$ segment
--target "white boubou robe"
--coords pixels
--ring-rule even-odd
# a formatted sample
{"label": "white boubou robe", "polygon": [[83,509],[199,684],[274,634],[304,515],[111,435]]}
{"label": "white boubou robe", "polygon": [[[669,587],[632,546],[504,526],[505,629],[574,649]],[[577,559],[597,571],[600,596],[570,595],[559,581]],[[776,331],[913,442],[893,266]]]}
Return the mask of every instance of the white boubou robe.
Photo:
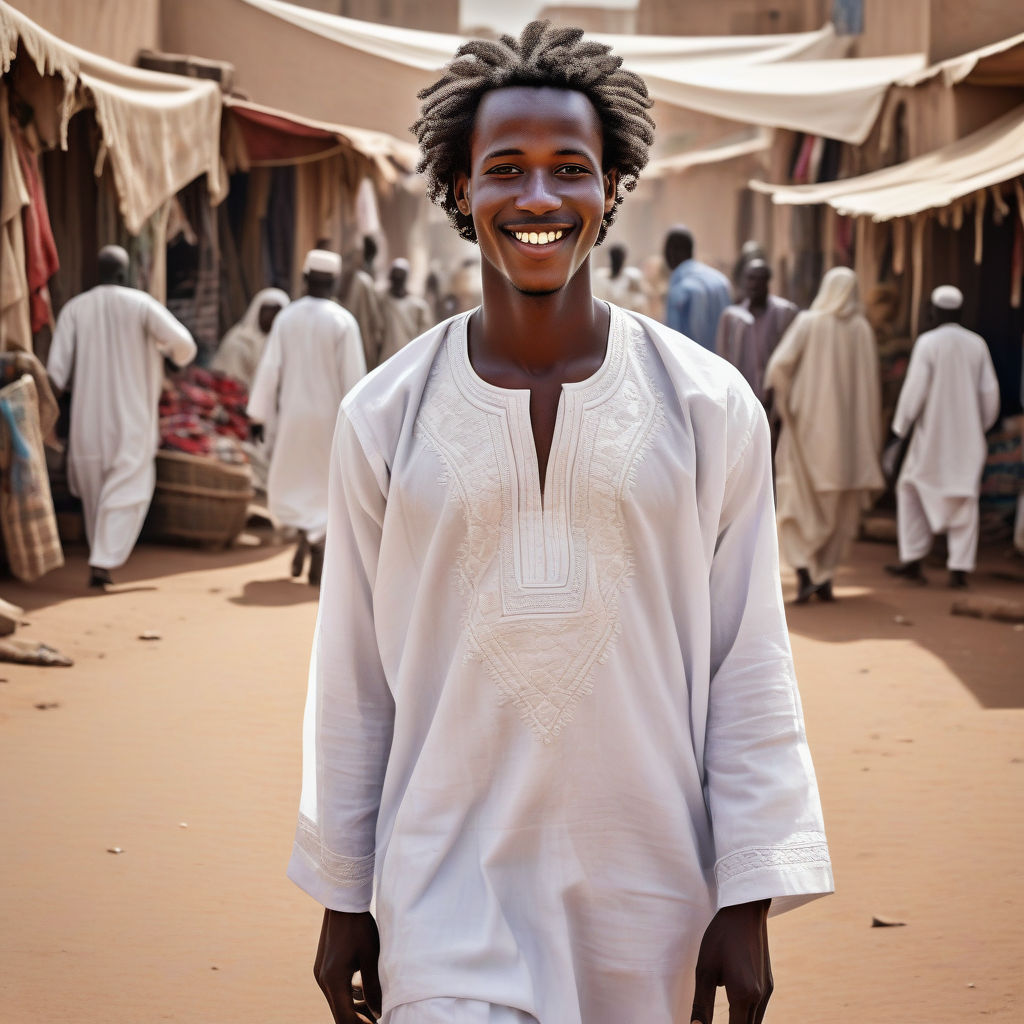
{"label": "white boubou robe", "polygon": [[269,511],[281,524],[304,531],[311,543],[320,543],[327,525],[328,476],[332,435],[341,400],[366,371],[360,330],[352,314],[331,300],[306,296],[292,303],[275,318],[250,394],[248,413],[252,420],[265,424],[273,443],[267,487]]}
{"label": "white boubou robe", "polygon": [[342,405],[332,453],[328,540],[304,729],[303,788],[290,877],[326,907],[360,913],[375,899],[386,1020],[420,1020],[400,1007],[447,998],[511,1008],[528,1019],[565,1024],[688,1021],[698,946],[716,907],[769,898],[776,913],[832,890],[832,874],[794,673],[779,578],[768,425],[762,408],[733,367],[654,321],[613,307],[606,358],[591,379],[564,385],[542,497],[529,411],[530,391],[503,390],[480,379],[469,362],[466,313],[433,328],[360,383]]}
{"label": "white boubou robe", "polygon": [[[893,432],[902,437],[914,429],[896,487],[901,538],[901,560],[911,561],[925,554],[909,538],[929,547],[932,534],[955,531],[958,525],[976,523],[976,509],[987,452],[985,433],[995,423],[1000,407],[999,385],[985,339],[958,324],[948,323],[921,335],[914,345],[892,424]],[[978,534],[975,525],[967,550],[950,567],[969,571],[973,566]]]}
{"label": "white boubou robe", "polygon": [[197,348],[189,332],[165,307],[143,291],[114,285],[100,285],[70,300],[60,311],[48,358],[48,372],[56,387],[72,391],[67,467],[70,490],[82,500],[90,566],[114,570],[127,560],[141,531],[155,487],[155,456],[159,443],[159,400],[163,377],[163,357],[182,367],[193,359]]}

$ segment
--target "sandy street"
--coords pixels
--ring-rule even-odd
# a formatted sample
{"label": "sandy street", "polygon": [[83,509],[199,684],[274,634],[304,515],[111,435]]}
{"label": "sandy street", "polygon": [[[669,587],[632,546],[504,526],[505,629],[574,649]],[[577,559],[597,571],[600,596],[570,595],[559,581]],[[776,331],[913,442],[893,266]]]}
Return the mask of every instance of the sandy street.
{"label": "sandy street", "polygon": [[[221,554],[143,545],[119,574],[116,593],[89,596],[83,554],[33,588],[5,582],[0,594],[27,609],[19,637],[43,640],[76,659],[69,670],[0,665],[0,1020],[5,1024],[188,1022],[196,1024],[302,1024],[330,1019],[310,973],[321,913],[284,878],[298,797],[300,728],[309,645],[316,609],[314,590],[287,578],[287,548],[244,548]],[[838,581],[839,604],[790,608],[793,641],[836,870],[838,894],[773,922],[776,993],[767,1020],[787,1024],[885,1020],[908,1024],[1024,1020],[1022,895],[1024,891],[1024,628],[954,617],[943,571],[933,567],[927,590],[890,582],[880,570],[892,548],[861,543]],[[1024,586],[980,572],[973,591],[1021,600]],[[871,928],[873,916],[906,923],[904,927]]]}

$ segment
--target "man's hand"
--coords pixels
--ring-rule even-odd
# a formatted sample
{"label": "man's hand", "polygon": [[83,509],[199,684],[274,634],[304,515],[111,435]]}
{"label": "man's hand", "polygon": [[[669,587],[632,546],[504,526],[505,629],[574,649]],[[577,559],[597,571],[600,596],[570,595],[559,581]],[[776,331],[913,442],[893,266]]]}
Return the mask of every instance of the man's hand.
{"label": "man's hand", "polygon": [[[314,976],[328,1003],[336,1024],[360,1024],[378,1019],[381,1013],[381,990],[378,973],[379,939],[377,927],[371,913],[348,913],[326,909],[314,967]],[[362,1000],[353,989],[353,975],[358,970],[362,975]]]}
{"label": "man's hand", "polygon": [[691,1021],[701,1024],[712,1024],[716,989],[719,985],[725,987],[729,1005],[729,1024],[761,1024],[773,989],[767,934],[767,916],[770,900],[721,908],[707,927],[701,944],[696,967],[696,985]]}

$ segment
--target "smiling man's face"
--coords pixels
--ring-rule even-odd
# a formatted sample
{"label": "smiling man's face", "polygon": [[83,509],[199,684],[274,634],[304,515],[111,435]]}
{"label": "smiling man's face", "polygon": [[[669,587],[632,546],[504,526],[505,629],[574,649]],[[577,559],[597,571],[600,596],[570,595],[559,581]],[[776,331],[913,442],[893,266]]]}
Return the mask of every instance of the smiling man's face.
{"label": "smiling man's face", "polygon": [[479,106],[472,135],[470,173],[456,176],[455,195],[461,212],[472,215],[486,274],[497,272],[525,294],[550,294],[564,287],[586,260],[597,239],[605,213],[614,206],[616,172],[602,172],[602,130],[596,111],[583,93],[553,88],[511,87],[487,92]]}

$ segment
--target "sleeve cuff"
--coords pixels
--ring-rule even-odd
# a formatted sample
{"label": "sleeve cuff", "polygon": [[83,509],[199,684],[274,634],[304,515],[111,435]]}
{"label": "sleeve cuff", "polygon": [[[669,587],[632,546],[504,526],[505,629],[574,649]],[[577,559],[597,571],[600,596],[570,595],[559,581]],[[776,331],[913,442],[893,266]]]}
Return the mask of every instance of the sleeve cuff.
{"label": "sleeve cuff", "polygon": [[804,833],[793,837],[789,842],[771,847],[753,847],[734,852],[719,859],[714,868],[718,890],[717,908],[768,899],[772,901],[770,913],[773,916],[835,891],[830,859],[824,835],[820,833]]}
{"label": "sleeve cuff", "polygon": [[372,898],[375,857],[373,853],[363,857],[351,858],[335,854],[323,847],[312,823],[301,817],[287,872],[289,879],[328,909],[353,913],[360,913],[369,910]]}

